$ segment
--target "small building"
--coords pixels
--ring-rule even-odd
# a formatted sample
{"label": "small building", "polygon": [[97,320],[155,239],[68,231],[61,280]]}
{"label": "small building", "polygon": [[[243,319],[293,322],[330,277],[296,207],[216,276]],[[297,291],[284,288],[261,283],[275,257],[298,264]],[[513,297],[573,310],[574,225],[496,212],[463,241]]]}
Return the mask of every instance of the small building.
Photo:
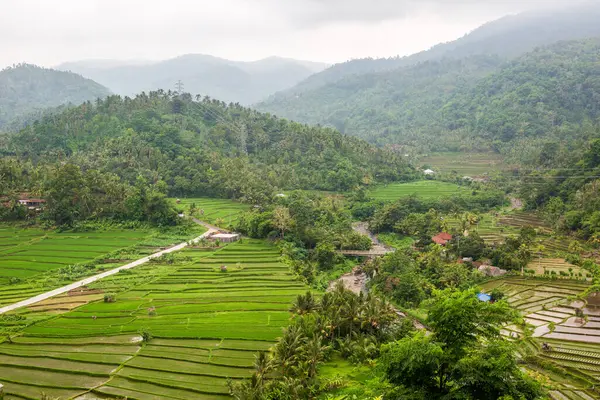
{"label": "small building", "polygon": [[422,172],[426,175],[434,175],[435,173],[434,171],[430,169],[427,169]]}
{"label": "small building", "polygon": [[276,197],[280,198],[284,198],[288,196],[287,195],[283,193],[278,193],[280,194],[276,194]]}
{"label": "small building", "polygon": [[218,240],[223,243],[230,243],[235,242],[240,240],[240,234],[234,233],[217,233],[210,236],[211,239],[216,241],[217,240]]}
{"label": "small building", "polygon": [[31,210],[38,210],[45,205],[46,201],[47,200],[36,198],[32,198],[34,199],[20,199],[18,203],[26,207]]}
{"label": "small building", "polygon": [[485,275],[489,277],[496,277],[505,275],[508,271],[494,266],[486,265],[482,265],[478,267],[478,270]]}
{"label": "small building", "polygon": [[443,232],[431,238],[432,241],[437,244],[444,246],[451,240],[452,240],[452,235],[448,233],[444,232]]}

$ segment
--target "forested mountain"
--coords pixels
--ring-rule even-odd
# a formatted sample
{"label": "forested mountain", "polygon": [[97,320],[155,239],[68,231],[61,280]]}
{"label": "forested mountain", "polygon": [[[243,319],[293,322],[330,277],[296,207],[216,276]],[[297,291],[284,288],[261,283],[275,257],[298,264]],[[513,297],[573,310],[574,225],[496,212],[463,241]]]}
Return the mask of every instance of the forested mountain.
{"label": "forested mountain", "polygon": [[176,82],[182,81],[186,92],[203,94],[229,102],[238,102],[242,104],[250,104],[261,100],[273,93],[291,87],[316,72],[326,68],[325,64],[316,63],[273,57],[253,62],[237,62],[206,55],[191,54],[164,61],[133,65],[114,65],[116,62],[76,62],[63,64],[57,68],[75,72],[101,83],[120,95],[133,96],[143,91],[147,92],[160,89],[174,91]]}
{"label": "forested mountain", "polygon": [[93,81],[73,73],[43,68],[27,64],[21,64],[0,71],[0,131],[10,123],[18,126],[22,118],[29,119],[28,115],[40,113],[45,109],[67,104],[78,105],[86,101],[106,97],[111,93],[108,89]]}
{"label": "forested mountain", "polygon": [[[398,156],[375,148],[361,140],[345,136],[334,130],[308,126],[272,117],[237,105],[199,97],[194,101],[190,95],[177,96],[159,91],[128,98],[113,96],[94,102],[88,102],[37,122],[12,137],[4,153],[15,157],[25,169],[32,169],[8,180],[29,190],[27,178],[41,175],[36,170],[60,161],[69,161],[87,170],[117,174],[120,179],[133,184],[141,177],[152,183],[164,181],[171,195],[204,195],[240,198],[251,202],[260,201],[283,189],[307,189],[346,190],[375,181],[384,181],[410,178],[412,171]],[[7,175],[15,175],[9,167]],[[34,161],[36,168],[26,162]]]}
{"label": "forested mountain", "polygon": [[344,133],[361,137],[378,144],[400,143],[439,149],[454,149],[478,145],[497,149],[518,138],[519,147],[525,139],[555,136],[564,138],[577,132],[579,127],[586,122],[593,123],[599,116],[600,79],[598,73],[600,58],[600,38],[559,43],[533,51],[503,64],[498,58],[487,56],[472,56],[460,60],[448,59],[424,62],[415,66],[400,68],[395,70],[349,77],[337,82],[303,94],[295,98],[280,99],[280,103],[260,107],[297,120],[334,126]]}
{"label": "forested mountain", "polygon": [[596,1],[581,5],[572,6],[568,9],[548,11],[534,11],[506,17],[486,24],[457,40],[437,45],[430,49],[410,56],[375,59],[369,58],[353,60],[335,65],[321,72],[311,76],[294,87],[267,100],[259,107],[267,111],[278,111],[276,107],[279,102],[326,85],[331,84],[351,75],[372,73],[414,65],[422,62],[452,58],[456,59],[476,55],[495,55],[506,59],[515,57],[530,51],[537,47],[547,45],[564,40],[572,40],[600,36],[600,5]]}

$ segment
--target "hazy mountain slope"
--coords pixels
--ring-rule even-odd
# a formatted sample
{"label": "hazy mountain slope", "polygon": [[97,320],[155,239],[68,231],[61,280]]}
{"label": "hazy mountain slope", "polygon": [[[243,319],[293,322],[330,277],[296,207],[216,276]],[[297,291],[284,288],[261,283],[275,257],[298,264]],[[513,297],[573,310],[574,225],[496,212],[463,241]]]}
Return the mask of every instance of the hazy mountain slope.
{"label": "hazy mountain slope", "polygon": [[71,70],[88,69],[100,69],[120,67],[127,66],[132,66],[153,64],[155,61],[143,60],[129,60],[107,59],[86,59],[88,60],[72,61],[66,62],[59,65],[54,68],[65,71]]}
{"label": "hazy mountain slope", "polygon": [[600,36],[600,3],[591,2],[561,11],[537,11],[508,16],[486,24],[457,40],[437,45],[430,49],[410,56],[384,59],[360,59],[338,64],[308,78],[293,88],[266,101],[262,108],[268,110],[271,104],[278,102],[282,96],[292,96],[334,82],[348,75],[369,73],[412,65],[420,62],[445,58],[461,58],[471,55],[490,54],[511,58],[532,50],[536,47],[550,44],[562,40],[572,40]]}
{"label": "hazy mountain slope", "polygon": [[93,62],[76,62],[64,64],[58,68],[72,70],[107,86],[116,93],[130,96],[140,92],[161,89],[166,91],[174,90],[176,82],[180,80],[184,83],[186,92],[220,99],[227,102],[238,102],[244,104],[249,104],[259,101],[276,92],[291,87],[316,72],[326,68],[325,64],[314,63],[273,57],[253,62],[237,62],[206,55],[191,54],[164,61],[141,65],[123,65],[114,67],[106,66],[106,63],[99,63],[95,67]]}
{"label": "hazy mountain slope", "polygon": [[596,120],[600,115],[600,38],[562,42],[535,50],[503,64],[500,59],[489,56],[473,56],[460,60],[448,59],[424,62],[414,66],[376,73],[350,76],[332,84],[284,99],[269,108],[278,115],[286,115],[297,120],[335,126],[344,133],[361,137],[377,144],[409,144],[427,147],[470,146],[477,140],[491,146],[495,143],[506,143],[517,139],[547,137],[554,135],[574,135],[583,122]]}
{"label": "hazy mountain slope", "polygon": [[78,105],[89,100],[106,97],[111,93],[108,89],[93,81],[73,73],[48,69],[26,64],[22,64],[15,67],[6,68],[0,72],[0,128],[11,122],[18,124],[18,120],[39,112],[44,109],[56,107],[67,104]]}
{"label": "hazy mountain slope", "polygon": [[332,126],[344,133],[364,138],[378,144],[396,143],[399,137],[406,137],[415,129],[425,125],[430,125],[436,116],[436,112],[450,100],[456,91],[474,87],[477,83],[477,79],[495,70],[502,63],[499,58],[491,56],[473,56],[460,60],[429,61],[414,66],[376,73],[349,76],[329,85],[304,93],[292,98],[282,98],[280,102],[274,104],[269,108],[277,115],[286,115],[291,119],[309,123]]}

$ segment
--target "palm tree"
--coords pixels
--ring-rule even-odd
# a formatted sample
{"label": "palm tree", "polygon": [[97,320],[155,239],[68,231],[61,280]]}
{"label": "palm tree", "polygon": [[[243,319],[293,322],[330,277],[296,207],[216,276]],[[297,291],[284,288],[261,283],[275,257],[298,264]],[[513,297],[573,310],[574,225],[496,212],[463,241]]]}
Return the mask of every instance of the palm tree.
{"label": "palm tree", "polygon": [[328,347],[323,345],[321,337],[317,335],[304,346],[304,350],[306,358],[308,365],[308,377],[312,378],[316,376],[318,364],[324,360],[324,353],[327,348]]}
{"label": "palm tree", "polygon": [[255,356],[254,366],[255,370],[255,374],[260,384],[262,384],[267,376],[271,371],[273,366],[271,358],[266,352],[262,351]]}
{"label": "palm tree", "polygon": [[308,292],[304,295],[298,295],[295,301],[291,307],[289,312],[293,312],[299,315],[303,315],[308,314],[318,309],[318,303],[314,297],[311,292]]}
{"label": "palm tree", "polygon": [[281,370],[282,375],[285,376],[290,370],[293,367],[298,363],[299,353],[302,349],[302,347],[306,340],[306,338],[298,325],[292,325],[284,330],[284,334],[282,338],[280,338],[274,348],[274,359],[276,364]]}

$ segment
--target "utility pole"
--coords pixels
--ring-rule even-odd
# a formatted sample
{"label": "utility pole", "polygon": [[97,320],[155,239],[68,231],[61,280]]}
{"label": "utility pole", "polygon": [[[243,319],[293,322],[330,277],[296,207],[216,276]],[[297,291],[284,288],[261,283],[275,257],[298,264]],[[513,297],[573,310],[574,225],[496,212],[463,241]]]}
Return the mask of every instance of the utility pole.
{"label": "utility pole", "polygon": [[179,108],[180,106],[180,131],[183,132],[185,127],[184,126],[184,121],[185,121],[183,113],[183,109],[184,107],[182,94],[183,96],[184,85],[182,81],[178,80],[175,85],[175,86],[177,93],[178,98],[176,101],[180,102]]}
{"label": "utility pole", "polygon": [[175,85],[176,90],[179,96],[181,96],[183,94],[184,86],[183,82],[180,80],[178,80]]}
{"label": "utility pole", "polygon": [[238,130],[239,136],[240,152],[244,155],[248,155],[247,144],[247,140],[248,134],[246,125],[240,121]]}

